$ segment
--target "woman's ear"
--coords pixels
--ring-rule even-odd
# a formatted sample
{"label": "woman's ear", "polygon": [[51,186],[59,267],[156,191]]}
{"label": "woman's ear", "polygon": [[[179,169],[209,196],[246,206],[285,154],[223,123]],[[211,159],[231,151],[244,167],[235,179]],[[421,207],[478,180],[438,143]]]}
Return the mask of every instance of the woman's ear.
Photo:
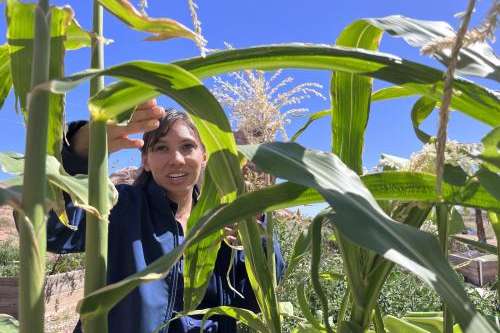
{"label": "woman's ear", "polygon": [[204,170],[206,167],[207,161],[208,159],[206,151],[203,151],[202,167]]}
{"label": "woman's ear", "polygon": [[151,171],[149,166],[148,163],[147,154],[141,154],[141,160],[142,166],[144,170],[149,172]]}

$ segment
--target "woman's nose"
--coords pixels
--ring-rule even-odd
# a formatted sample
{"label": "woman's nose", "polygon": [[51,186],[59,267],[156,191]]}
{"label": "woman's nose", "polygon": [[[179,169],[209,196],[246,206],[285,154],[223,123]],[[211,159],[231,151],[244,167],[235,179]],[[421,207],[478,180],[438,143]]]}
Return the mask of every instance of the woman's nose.
{"label": "woman's nose", "polygon": [[173,165],[185,164],[184,163],[184,157],[182,153],[180,151],[176,150],[177,151],[174,151],[169,160],[169,162]]}

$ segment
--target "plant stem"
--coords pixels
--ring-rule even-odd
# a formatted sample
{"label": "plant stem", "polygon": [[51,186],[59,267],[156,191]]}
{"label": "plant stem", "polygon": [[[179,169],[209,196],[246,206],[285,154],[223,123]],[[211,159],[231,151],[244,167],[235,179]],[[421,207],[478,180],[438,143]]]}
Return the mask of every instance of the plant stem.
{"label": "plant stem", "polygon": [[312,234],[312,245],[311,268],[311,280],[313,288],[319,299],[322,307],[323,315],[323,321],[326,329],[328,333],[334,333],[329,323],[329,318],[328,301],[322,289],[319,276],[319,265],[321,257],[321,233],[323,218],[318,216],[313,219]]}
{"label": "plant stem", "polygon": [[[97,209],[101,216],[97,217],[87,212],[86,219],[86,263],[84,294],[86,295],[105,286],[107,281],[108,228],[107,214],[108,210],[107,201],[108,191],[107,187],[108,171],[108,155],[106,125],[106,119],[97,119],[92,114],[90,123],[89,150],[89,204]],[[91,68],[103,69],[103,45],[102,41],[103,19],[103,8],[94,0],[93,15],[93,27],[94,37],[92,45],[92,53]],[[108,326],[107,313],[83,321],[84,332],[108,332]],[[95,94],[104,87],[103,76],[92,79],[90,86],[90,96]]]}
{"label": "plant stem", "polygon": [[495,234],[497,242],[497,279],[496,283],[497,293],[497,310],[499,310],[500,312],[500,245],[500,222],[499,215],[493,212],[488,212],[488,218],[491,224]]}
{"label": "plant stem", "polygon": [[276,267],[274,247],[274,241],[273,237],[274,231],[274,223],[273,219],[272,212],[268,212],[266,215],[266,232],[267,236],[266,247],[268,266],[270,270],[272,275],[272,279],[274,288],[276,288],[277,284],[276,273]]}
{"label": "plant stem", "polygon": [[[449,216],[448,209],[447,205],[443,204],[437,204],[436,207],[436,215],[437,219],[439,240],[440,240],[442,252],[445,257],[448,258],[448,245],[449,223]],[[448,307],[443,304],[443,333],[453,333],[453,318],[451,313]]]}
{"label": "plant stem", "polygon": [[349,305],[351,297],[350,287],[348,283],[347,282],[347,287],[342,299],[339,310],[337,318],[337,326],[338,328],[343,321],[344,321],[345,317],[346,311]]}
{"label": "plant stem", "polygon": [[385,329],[382,316],[379,305],[377,304],[374,308],[373,321],[376,333],[385,333]]}
{"label": "plant stem", "polygon": [[[28,115],[25,160],[23,195],[22,207],[23,211],[18,220],[20,239],[20,274],[19,317],[21,333],[43,333],[44,327],[44,291],[46,236],[45,209],[46,183],[46,155],[48,131],[48,118],[49,96],[47,92],[38,91],[28,96]],[[48,0],[40,0],[35,10],[35,29],[31,88],[49,79],[50,45],[50,21]]]}
{"label": "plant stem", "polygon": [[455,69],[458,61],[459,52],[463,44],[463,40],[475,6],[475,0],[469,0],[468,6],[459,30],[456,35],[455,42],[453,46],[447,71],[445,77],[443,92],[439,116],[439,125],[437,138],[436,161],[436,193],[439,199],[442,195],[442,182],[444,169],[446,141],[447,135],[447,127],[449,115],[449,108],[453,92],[452,88]]}

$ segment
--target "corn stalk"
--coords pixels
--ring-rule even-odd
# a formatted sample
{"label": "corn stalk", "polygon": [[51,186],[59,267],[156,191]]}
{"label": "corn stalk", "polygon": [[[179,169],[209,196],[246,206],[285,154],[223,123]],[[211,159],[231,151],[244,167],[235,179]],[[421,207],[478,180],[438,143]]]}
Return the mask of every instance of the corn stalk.
{"label": "corn stalk", "polygon": [[[29,96],[28,109],[28,119],[25,158],[25,164],[22,208],[23,212],[18,219],[20,232],[20,286],[19,307],[20,333],[43,333],[44,327],[44,289],[46,238],[45,213],[46,179],[46,152],[48,132],[48,119],[49,93],[44,91],[36,91]],[[50,20],[48,0],[40,0],[35,11],[35,32],[31,88],[49,79],[50,41]]]}
{"label": "corn stalk", "polygon": [[[108,207],[107,199],[108,193],[107,183],[108,171],[108,157],[106,119],[97,117],[92,112],[90,121],[89,150],[89,204],[98,210],[99,216],[87,213],[86,217],[87,225],[85,242],[86,246],[85,267],[86,267],[85,276],[84,294],[86,295],[106,285],[108,242],[108,221],[107,217]],[[97,0],[93,1],[93,40],[91,52],[91,68],[102,69],[104,65],[103,48],[103,9]],[[106,333],[108,329],[107,312],[94,318],[83,321],[84,332],[101,332]],[[100,76],[92,79],[90,83],[90,96],[96,95],[104,86],[104,78]]]}

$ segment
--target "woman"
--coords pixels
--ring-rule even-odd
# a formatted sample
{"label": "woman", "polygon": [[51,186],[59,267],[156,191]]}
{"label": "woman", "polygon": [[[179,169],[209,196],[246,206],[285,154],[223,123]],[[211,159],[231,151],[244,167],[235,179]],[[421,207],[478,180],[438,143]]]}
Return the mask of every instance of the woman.
{"label": "woman", "polygon": [[[138,108],[129,124],[124,127],[108,126],[109,151],[113,152],[124,148],[139,147],[142,153],[142,172],[133,185],[118,185],[119,201],[111,211],[109,219],[108,283],[114,283],[142,270],[149,264],[170,251],[182,241],[189,215],[198,197],[197,183],[207,160],[205,150],[195,127],[185,114],[171,110],[167,112],[152,100]],[[177,312],[182,311],[183,283],[181,260],[173,267],[166,278],[141,285],[116,305],[108,314],[109,332],[149,333],[168,322]],[[200,309],[224,305],[234,306],[258,311],[258,307],[245,270],[243,253],[239,250],[235,257],[231,259],[231,249],[224,242],[218,253],[216,264]],[[85,227],[84,212],[67,200],[67,212],[72,224],[78,227],[77,231],[72,231],[61,224],[52,212],[48,224],[48,250],[60,253],[84,251]],[[84,122],[71,123],[68,132],[69,145],[63,148],[63,165],[70,174],[87,173],[88,127]],[[159,332],[200,332],[201,318],[186,317],[173,321]],[[206,332],[236,332],[236,322],[229,317],[217,316],[207,321],[204,327]],[[236,233],[230,228],[226,228],[226,240],[234,243]],[[230,287],[226,277],[232,260],[234,260],[230,274],[231,284],[244,298]],[[280,250],[276,247],[279,274],[283,267]],[[142,139],[130,139],[128,134],[146,132]]]}

